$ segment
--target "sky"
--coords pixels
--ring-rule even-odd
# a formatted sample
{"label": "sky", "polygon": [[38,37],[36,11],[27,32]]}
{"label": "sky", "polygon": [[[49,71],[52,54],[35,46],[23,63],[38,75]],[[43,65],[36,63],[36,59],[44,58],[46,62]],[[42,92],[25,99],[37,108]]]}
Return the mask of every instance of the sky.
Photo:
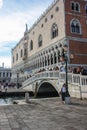
{"label": "sky", "polygon": [[28,26],[28,30],[32,26],[43,13],[51,4],[54,0],[23,0],[0,0],[0,68],[4,62],[4,64],[5,67],[11,67],[11,51],[15,46],[20,40],[23,36],[25,29],[25,24],[29,25]]}

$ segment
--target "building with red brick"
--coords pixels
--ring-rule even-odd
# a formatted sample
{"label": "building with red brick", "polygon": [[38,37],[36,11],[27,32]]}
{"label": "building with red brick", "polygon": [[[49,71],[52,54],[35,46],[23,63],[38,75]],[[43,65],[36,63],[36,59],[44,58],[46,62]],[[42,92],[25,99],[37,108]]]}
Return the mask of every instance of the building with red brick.
{"label": "building with red brick", "polygon": [[72,63],[77,64],[87,64],[87,1],[85,0],[65,0],[65,22],[66,30],[65,28],[66,32],[65,31],[66,35],[66,36],[69,40],[69,50],[74,53],[74,58],[72,62]]}

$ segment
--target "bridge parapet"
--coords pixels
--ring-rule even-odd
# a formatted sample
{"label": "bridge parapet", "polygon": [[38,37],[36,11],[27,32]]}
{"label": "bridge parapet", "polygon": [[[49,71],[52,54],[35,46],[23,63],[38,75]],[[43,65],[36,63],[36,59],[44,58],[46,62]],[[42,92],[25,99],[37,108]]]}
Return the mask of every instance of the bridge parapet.
{"label": "bridge parapet", "polygon": [[[53,71],[47,71],[45,72],[41,72],[34,75],[29,78],[22,83],[23,87],[25,87],[27,85],[31,84],[36,81],[38,80],[47,79],[53,79],[54,80],[59,79],[61,81],[65,81],[66,77],[65,76],[65,72]],[[78,74],[68,73],[68,83],[69,83],[82,86],[87,86],[87,76],[82,75]]]}
{"label": "bridge parapet", "polygon": [[[44,71],[46,72],[41,72],[34,75],[29,78],[25,81],[24,81],[22,85],[23,87],[21,88],[26,88],[28,85],[28,87],[32,84],[36,84],[34,83],[39,82],[43,80],[49,80],[47,81],[52,80],[59,82],[59,84],[64,83],[66,78],[65,76],[66,76],[65,72],[53,71]],[[74,93],[76,90],[77,92],[76,88],[78,87],[78,90],[80,94],[80,97],[84,97],[85,98],[86,97],[87,99],[87,76],[82,75],[80,74],[68,73],[68,82],[69,86],[73,86]],[[69,89],[71,89],[70,87]]]}
{"label": "bridge parapet", "polygon": [[31,84],[36,81],[38,80],[49,79],[55,79],[53,80],[58,79],[59,75],[59,72],[57,71],[47,71],[45,72],[41,72],[34,75],[23,82],[22,85],[24,87],[27,85]]}

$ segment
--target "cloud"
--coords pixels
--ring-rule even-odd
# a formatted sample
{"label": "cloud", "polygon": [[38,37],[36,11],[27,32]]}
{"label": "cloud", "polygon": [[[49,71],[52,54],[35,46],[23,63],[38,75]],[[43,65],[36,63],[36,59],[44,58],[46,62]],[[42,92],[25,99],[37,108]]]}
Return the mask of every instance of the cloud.
{"label": "cloud", "polygon": [[[40,14],[40,10],[42,10],[42,8],[40,9],[41,8],[37,8],[31,11],[19,12],[21,11],[13,13],[12,13],[5,16],[1,16],[0,19],[0,30],[2,30],[0,33],[0,42],[4,42],[10,40],[8,41],[12,41],[16,39],[17,40],[21,38],[22,37],[25,30],[25,25],[27,22],[30,28],[32,25],[32,23],[34,23],[37,18],[37,16],[38,18]],[[32,22],[33,20],[34,22]]]}
{"label": "cloud", "polygon": [[[25,29],[25,24],[27,23],[29,28],[33,26],[32,25],[37,21],[37,17],[38,19],[40,15],[41,17],[41,11],[43,14],[43,12],[46,8],[49,3],[54,0],[50,0],[46,1],[47,4],[44,3],[46,2],[44,2],[33,0],[33,2],[31,2],[27,0],[26,1],[26,2],[22,0],[21,1],[21,2],[25,2],[25,7],[23,3],[20,4],[20,1],[16,1],[18,2],[15,4],[16,0],[10,0],[10,2],[8,3],[9,0],[5,0],[3,5],[3,1],[4,0],[0,0],[0,8],[2,8],[1,12],[0,13],[0,56],[3,56],[2,57],[3,58],[0,57],[0,60],[2,64],[2,61],[7,62],[6,65],[9,65],[7,64],[12,62],[10,62],[11,58],[9,58],[10,57],[11,54],[11,49],[15,47],[14,46],[18,43],[16,42],[19,41],[23,36]],[[7,57],[4,57],[5,54],[6,56]],[[29,4],[26,3],[28,2]],[[3,9],[2,7],[3,6]],[[10,56],[8,57],[7,56]],[[7,61],[6,59],[7,58]]]}
{"label": "cloud", "polygon": [[[16,8],[14,4],[14,9],[12,10],[12,7],[10,11],[10,7],[7,6],[7,8],[6,12],[10,12],[8,13],[7,13],[3,15],[3,12],[1,16],[0,14],[0,31],[1,29],[0,34],[0,44],[2,44],[2,42],[13,41],[15,40],[16,41],[20,40],[22,37],[24,33],[25,29],[25,24],[27,23],[29,27],[29,29],[32,25],[37,19],[45,9],[46,7],[44,6],[44,2],[39,2],[41,3],[36,5],[38,6],[32,6],[28,5],[30,6],[26,9],[26,8],[22,10],[20,10],[17,6],[17,9],[15,9]],[[2,0],[0,0],[0,3],[3,3]]]}
{"label": "cloud", "polygon": [[0,0],[0,8],[2,8],[3,2],[3,0]]}
{"label": "cloud", "polygon": [[[35,8],[35,9],[31,11],[29,10],[30,11],[21,12],[19,11],[14,13],[14,12],[5,16],[0,16],[0,31],[1,29],[0,34],[0,56],[3,56],[1,57],[0,58],[1,64],[3,61],[6,66],[11,66],[11,58],[9,58],[11,54],[11,49],[15,47],[14,46],[18,43],[16,42],[19,41],[22,37],[24,34],[25,28],[25,24],[28,23],[28,25],[29,29],[36,20],[38,15],[39,18],[40,14],[40,8]],[[9,57],[4,57],[4,55],[8,56]]]}

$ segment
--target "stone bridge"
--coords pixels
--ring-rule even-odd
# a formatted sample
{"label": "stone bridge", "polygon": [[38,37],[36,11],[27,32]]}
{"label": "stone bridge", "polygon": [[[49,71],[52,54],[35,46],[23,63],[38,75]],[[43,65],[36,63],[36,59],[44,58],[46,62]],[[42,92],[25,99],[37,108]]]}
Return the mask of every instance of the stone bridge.
{"label": "stone bridge", "polygon": [[[23,86],[22,89],[29,90],[34,92],[35,96],[39,93],[45,92],[45,93],[49,94],[49,92],[52,93],[50,92],[54,92],[55,95],[59,95],[59,93],[61,89],[63,83],[64,83],[66,79],[65,74],[66,76],[65,72],[53,71],[44,71],[46,72],[41,72],[31,76],[31,77],[24,81],[22,85]],[[87,76],[86,76],[79,74],[68,73],[68,84],[69,92],[71,96],[72,97],[83,98],[87,98]]]}

